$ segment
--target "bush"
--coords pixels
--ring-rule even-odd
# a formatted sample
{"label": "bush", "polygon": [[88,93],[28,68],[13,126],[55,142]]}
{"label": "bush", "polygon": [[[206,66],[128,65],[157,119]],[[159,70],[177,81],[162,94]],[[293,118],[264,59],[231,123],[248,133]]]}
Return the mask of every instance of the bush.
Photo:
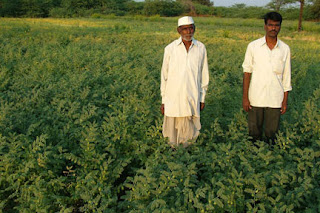
{"label": "bush", "polygon": [[67,10],[66,8],[53,8],[49,11],[49,15],[50,17],[59,18],[65,18],[72,17],[72,12]]}
{"label": "bush", "polygon": [[162,16],[176,16],[180,15],[184,12],[183,7],[183,6],[181,3],[169,0],[162,1],[156,0],[154,1],[150,1],[146,2],[143,10],[143,14],[148,16],[160,14],[158,15]]}
{"label": "bush", "polygon": [[310,9],[314,19],[318,19],[319,21],[320,17],[320,0],[317,0],[311,7]]}
{"label": "bush", "polygon": [[239,18],[262,18],[264,14],[265,14],[270,11],[270,10],[260,7],[243,7],[245,8],[239,7],[233,7],[229,8],[223,7],[215,7],[214,14],[215,15],[219,17]]}
{"label": "bush", "polygon": [[[216,16],[220,17],[237,18],[257,18],[259,19],[264,17],[262,16],[268,12],[272,11],[272,9],[268,9],[261,7],[247,7],[244,5],[240,4],[232,7],[226,8],[228,7],[215,7],[214,10],[213,14]],[[316,4],[312,6],[308,5],[305,6],[303,16],[304,20],[309,20],[318,19],[320,14],[316,7]],[[280,12],[284,19],[287,20],[297,20],[299,16],[299,8],[295,7],[288,7],[290,8],[282,9]]]}
{"label": "bush", "polygon": [[200,4],[194,4],[195,11],[197,15],[213,15],[214,11],[214,7],[212,7]]}
{"label": "bush", "polygon": [[298,19],[299,15],[299,9],[297,8],[291,7],[280,11],[281,15],[282,15],[284,20],[293,20]]}
{"label": "bush", "polygon": [[314,3],[316,4],[309,6],[311,5],[307,5],[304,10],[304,14],[303,16],[305,20],[315,20],[320,19],[320,0],[317,6],[317,3]]}
{"label": "bush", "polygon": [[129,1],[131,2],[127,2],[125,5],[127,13],[127,14],[132,15],[142,14],[142,13],[144,6],[145,3],[143,2],[133,2]]}
{"label": "bush", "polygon": [[22,14],[21,5],[19,1],[2,0],[0,3],[0,16],[5,17],[16,17],[21,15]]}

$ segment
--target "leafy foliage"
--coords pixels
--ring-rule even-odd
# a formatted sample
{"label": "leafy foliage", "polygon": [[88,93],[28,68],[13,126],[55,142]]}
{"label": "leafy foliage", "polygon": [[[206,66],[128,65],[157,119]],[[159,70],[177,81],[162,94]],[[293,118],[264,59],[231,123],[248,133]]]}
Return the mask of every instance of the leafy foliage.
{"label": "leafy foliage", "polygon": [[302,212],[307,209],[311,212],[318,212],[320,208],[320,161],[320,88],[319,59],[320,47],[318,43],[320,28],[315,22],[305,22],[305,32],[298,34],[294,32],[296,22],[284,21],[281,32],[282,38],[291,47],[293,87],[289,97],[289,111],[282,118],[281,130],[274,148],[260,141],[253,145],[248,139],[247,132],[246,115],[241,108],[242,63],[247,43],[264,35],[262,20],[245,19],[195,18],[197,27],[196,38],[206,44],[210,71],[210,82],[205,109],[201,116],[202,130],[197,142],[188,149],[179,148],[173,152],[161,134],[162,116],[160,112],[160,71],[164,47],[178,36],[176,32],[176,18],[149,17],[122,17],[108,16],[103,19],[1,19],[0,42],[2,46],[0,53],[0,209],[4,212],[250,212]]}
{"label": "leafy foliage", "polygon": [[[281,12],[285,19],[298,19],[299,15],[299,9],[295,7],[284,8],[283,5],[298,2],[302,3],[302,1],[294,0],[274,0],[264,7],[249,7],[242,3],[233,5],[232,7],[214,7],[212,1],[206,0],[147,0],[138,2],[133,0],[47,0],[0,0],[0,17],[52,17],[59,18],[82,17],[90,17],[97,14],[102,17],[106,15],[124,16],[125,15],[143,15],[152,16],[156,15],[163,16],[180,16],[186,14],[194,16],[207,16],[212,15],[220,17],[237,18],[260,18],[266,13],[274,9]],[[304,7],[303,19],[307,20],[315,20],[319,19],[319,0],[309,0]]]}
{"label": "leafy foliage", "polygon": [[144,7],[143,12],[144,10],[144,14],[150,16],[150,15],[154,15],[169,16],[167,17],[173,16],[177,16],[183,13],[184,10],[182,4],[178,2],[171,0],[147,0]]}

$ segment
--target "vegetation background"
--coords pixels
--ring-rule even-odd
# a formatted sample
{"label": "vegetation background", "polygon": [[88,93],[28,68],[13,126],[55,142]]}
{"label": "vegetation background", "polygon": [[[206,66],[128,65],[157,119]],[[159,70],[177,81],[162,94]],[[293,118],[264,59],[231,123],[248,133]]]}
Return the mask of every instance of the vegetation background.
{"label": "vegetation background", "polygon": [[[161,134],[162,116],[160,112],[160,72],[164,47],[178,37],[176,30],[177,17],[163,17],[159,15],[145,16],[139,14],[119,16],[114,12],[107,13],[97,12],[95,8],[82,11],[89,17],[64,19],[54,18],[0,18],[0,212],[315,212],[320,212],[320,83],[320,27],[319,22],[304,22],[303,32],[296,32],[297,20],[284,20],[280,36],[292,49],[292,80],[293,90],[289,96],[289,110],[282,118],[282,124],[276,146],[270,147],[262,142],[252,143],[248,140],[246,118],[241,106],[242,86],[242,70],[241,66],[246,48],[249,42],[264,35],[262,19],[251,19],[208,17],[195,17],[197,28],[195,38],[206,44],[209,58],[210,83],[206,100],[206,108],[201,115],[202,129],[196,144],[187,149],[172,151]],[[83,12],[74,12],[69,17],[78,16]],[[58,8],[52,7],[47,14]],[[18,13],[24,17],[28,13]],[[124,5],[131,3],[123,0]]]}
{"label": "vegetation background", "polygon": [[231,7],[214,7],[214,1],[206,0],[147,0],[138,2],[133,0],[0,0],[0,16],[7,17],[56,17],[60,18],[73,17],[88,17],[92,16],[113,14],[117,16],[130,15],[145,15],[150,16],[154,15],[167,16],[178,16],[184,14],[208,16],[214,15],[220,17],[255,18],[259,18],[268,11],[273,10],[280,11],[285,19],[298,19],[300,9],[294,3],[298,3],[304,7],[303,16],[305,20],[320,20],[320,0],[270,0],[270,3],[264,7],[249,7],[244,4],[236,4]]}

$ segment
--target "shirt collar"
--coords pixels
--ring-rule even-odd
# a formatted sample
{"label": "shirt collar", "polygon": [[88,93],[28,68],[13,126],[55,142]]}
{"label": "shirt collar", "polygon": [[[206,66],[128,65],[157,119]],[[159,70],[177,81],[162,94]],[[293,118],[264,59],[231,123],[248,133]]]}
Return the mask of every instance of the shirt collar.
{"label": "shirt collar", "polygon": [[[194,45],[198,46],[197,39],[196,41],[193,37],[192,39],[192,43],[191,46]],[[179,39],[178,38],[176,44],[177,46],[180,45],[182,42],[183,44],[181,36]]]}
{"label": "shirt collar", "polygon": [[[265,36],[261,38],[260,41],[260,45],[263,46],[263,45],[267,45],[266,38]],[[273,47],[276,48],[280,45],[279,39],[278,37],[276,45]]]}

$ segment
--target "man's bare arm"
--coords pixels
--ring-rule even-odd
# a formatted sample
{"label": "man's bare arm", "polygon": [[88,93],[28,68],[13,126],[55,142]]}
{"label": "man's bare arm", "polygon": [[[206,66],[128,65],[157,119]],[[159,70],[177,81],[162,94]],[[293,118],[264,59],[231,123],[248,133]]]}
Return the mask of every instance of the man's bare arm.
{"label": "man's bare arm", "polygon": [[164,104],[161,104],[160,110],[161,110],[162,115],[164,115]]}
{"label": "man's bare arm", "polygon": [[251,73],[244,72],[243,81],[243,99],[242,101],[243,109],[247,112],[252,108],[250,104],[250,102],[248,98],[248,94],[249,88],[250,83]]}
{"label": "man's bare arm", "polygon": [[285,114],[285,113],[287,110],[288,94],[290,92],[286,91],[288,92],[284,92],[284,98],[282,104],[281,110],[281,114]]}
{"label": "man's bare arm", "polygon": [[205,107],[205,103],[201,102],[200,103],[200,111],[202,111]]}

